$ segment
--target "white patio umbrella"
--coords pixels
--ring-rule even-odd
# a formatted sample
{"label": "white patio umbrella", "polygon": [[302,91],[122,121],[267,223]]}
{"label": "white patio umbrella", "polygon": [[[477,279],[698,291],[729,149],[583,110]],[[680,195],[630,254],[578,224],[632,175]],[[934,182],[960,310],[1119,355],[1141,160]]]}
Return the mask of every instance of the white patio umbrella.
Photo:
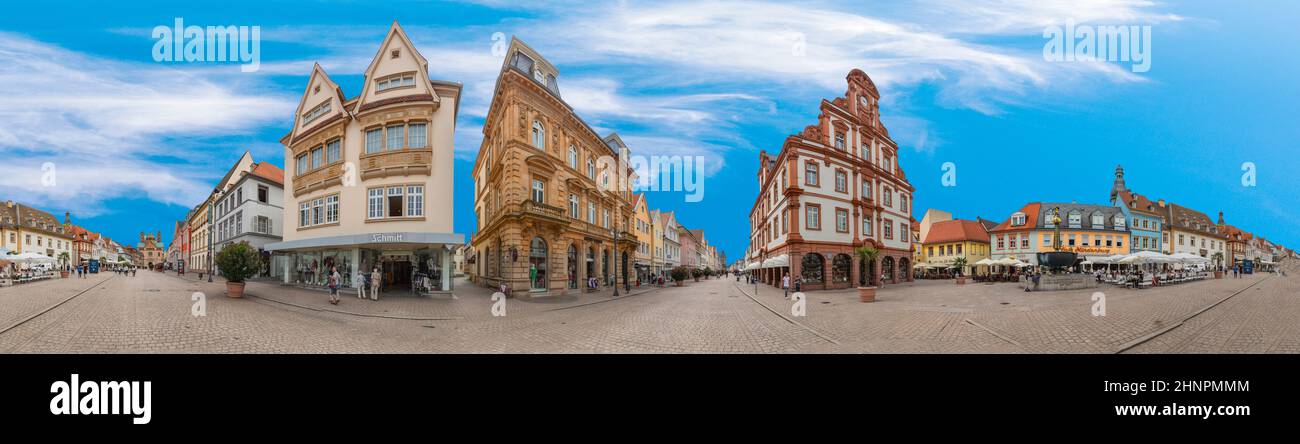
{"label": "white patio umbrella", "polygon": [[989,258],[985,258],[980,260],[973,264],[976,265],[984,265],[986,266],[995,264],[995,261],[994,261]]}

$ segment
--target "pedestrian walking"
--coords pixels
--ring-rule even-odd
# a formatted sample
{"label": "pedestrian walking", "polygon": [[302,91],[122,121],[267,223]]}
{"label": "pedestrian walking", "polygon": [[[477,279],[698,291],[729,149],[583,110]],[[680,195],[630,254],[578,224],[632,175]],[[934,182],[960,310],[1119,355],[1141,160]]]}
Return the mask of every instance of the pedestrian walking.
{"label": "pedestrian walking", "polygon": [[787,299],[789,298],[789,294],[790,276],[785,274],[782,278],[782,286],[785,297]]}
{"label": "pedestrian walking", "polygon": [[334,305],[338,305],[339,301],[338,294],[338,289],[341,277],[337,271],[337,267],[331,265],[327,283],[330,290],[330,298],[329,302]]}

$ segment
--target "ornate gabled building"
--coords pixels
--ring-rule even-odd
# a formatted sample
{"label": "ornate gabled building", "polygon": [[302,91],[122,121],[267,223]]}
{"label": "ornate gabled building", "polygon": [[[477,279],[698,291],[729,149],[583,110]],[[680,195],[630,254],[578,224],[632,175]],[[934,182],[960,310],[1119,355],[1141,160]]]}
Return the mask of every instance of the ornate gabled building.
{"label": "ornate gabled building", "polygon": [[140,242],[134,250],[135,257],[134,264],[138,267],[151,269],[161,266],[165,260],[165,251],[162,244],[160,232],[150,233],[140,232]]}
{"label": "ornate gabled building", "polygon": [[399,24],[394,21],[363,74],[365,78],[357,95],[349,98],[318,64],[312,68],[289,131],[281,140],[285,155],[281,241],[268,243],[263,247],[278,256],[284,283],[324,287],[331,267],[337,267],[345,287],[360,287],[363,275],[379,269],[383,288],[438,292],[451,291],[454,249],[464,244],[464,236],[453,232],[453,141],[462,89],[461,83],[430,79],[430,63],[416,48]]}
{"label": "ornate gabled building", "polygon": [[479,284],[493,288],[508,287],[511,296],[538,296],[582,292],[593,279],[601,289],[615,279],[626,282],[638,242],[629,225],[634,215],[633,198],[627,186],[631,179],[630,168],[620,174],[619,167],[629,151],[617,135],[603,137],[580,118],[562,97],[558,83],[559,70],[523,41],[512,38],[500,71],[483,129],[483,140],[473,169],[477,233],[472,240],[477,259]]}
{"label": "ornate gabled building", "polygon": [[[911,210],[914,189],[899,165],[899,149],[880,120],[879,94],[873,82],[863,71],[856,69],[847,74],[847,90],[844,96],[821,102],[818,122],[787,138],[778,154],[759,153],[758,195],[750,214],[751,236],[748,262],[760,264],[756,274],[766,283],[778,285],[786,274],[803,278],[803,289],[847,288],[852,286],[893,284],[912,280],[913,236]],[[863,263],[854,250],[865,245],[875,247],[881,254],[873,264]]]}

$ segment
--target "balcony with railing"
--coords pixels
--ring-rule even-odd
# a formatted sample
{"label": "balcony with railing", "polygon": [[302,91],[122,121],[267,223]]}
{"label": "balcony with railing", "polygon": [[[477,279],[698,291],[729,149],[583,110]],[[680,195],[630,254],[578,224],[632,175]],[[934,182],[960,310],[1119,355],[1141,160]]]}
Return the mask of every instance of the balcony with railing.
{"label": "balcony with railing", "polygon": [[432,149],[413,149],[386,151],[362,154],[360,158],[360,173],[363,180],[380,177],[414,175],[430,175],[432,170]]}
{"label": "balcony with railing", "polygon": [[293,191],[295,196],[341,184],[341,180],[344,164],[340,162],[335,163],[295,177]]}

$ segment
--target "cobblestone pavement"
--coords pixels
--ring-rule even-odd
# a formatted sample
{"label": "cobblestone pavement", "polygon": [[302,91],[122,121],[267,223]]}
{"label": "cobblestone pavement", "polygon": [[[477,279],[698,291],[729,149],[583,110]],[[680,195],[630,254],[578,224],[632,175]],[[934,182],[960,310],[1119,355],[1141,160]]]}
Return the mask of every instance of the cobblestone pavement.
{"label": "cobblestone pavement", "polygon": [[[954,284],[951,280],[925,281],[882,288],[875,303],[859,303],[855,291],[807,292],[806,315],[796,316],[779,288],[741,284],[732,279],[706,280],[681,287],[639,288],[616,298],[608,291],[572,296],[506,300],[506,317],[493,317],[491,291],[458,280],[456,296],[417,297],[393,293],[373,302],[344,293],[340,306],[326,304],[326,293],[263,282],[249,282],[246,299],[225,298],[225,284],[147,271],[130,278],[103,273],[87,279],[67,278],[0,289],[0,352],[7,353],[503,353],[1116,353],[1300,353],[1300,269],[1288,263],[1289,277],[1259,274],[1241,279],[1228,278],[1142,290],[1105,287],[1106,316],[1092,315],[1092,291],[1024,293],[1013,284]],[[192,293],[205,294],[206,316],[192,316]]]}

